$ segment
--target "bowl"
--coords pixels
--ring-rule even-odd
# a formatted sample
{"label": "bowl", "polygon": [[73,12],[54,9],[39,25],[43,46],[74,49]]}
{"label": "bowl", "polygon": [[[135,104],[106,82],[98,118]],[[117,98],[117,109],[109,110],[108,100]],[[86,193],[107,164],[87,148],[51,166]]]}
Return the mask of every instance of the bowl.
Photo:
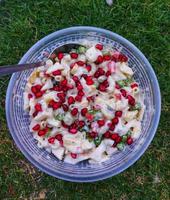
{"label": "bowl", "polygon": [[37,62],[45,59],[44,53],[50,53],[58,46],[68,43],[80,43],[85,40],[100,42],[106,45],[110,45],[125,54],[129,57],[129,63],[134,72],[134,76],[142,89],[145,97],[144,103],[146,108],[142,122],[142,131],[140,137],[131,145],[125,148],[125,150],[114,154],[109,160],[100,164],[88,164],[88,162],[82,162],[76,165],[68,164],[58,160],[54,155],[48,153],[46,150],[38,148],[35,140],[29,130],[29,114],[23,110],[23,94],[27,79],[32,70],[29,70],[13,74],[8,86],[6,98],[6,114],[8,126],[11,134],[15,142],[21,151],[31,163],[44,172],[57,178],[74,182],[92,182],[104,179],[118,174],[126,169],[139,159],[148,147],[154,136],[159,122],[161,106],[161,97],[158,82],[155,74],[151,66],[148,61],[139,49],[138,49],[130,42],[121,36],[108,30],[94,27],[82,26],[78,27],[72,27],[57,31],[43,38],[30,48],[26,54],[22,58],[19,63]]}

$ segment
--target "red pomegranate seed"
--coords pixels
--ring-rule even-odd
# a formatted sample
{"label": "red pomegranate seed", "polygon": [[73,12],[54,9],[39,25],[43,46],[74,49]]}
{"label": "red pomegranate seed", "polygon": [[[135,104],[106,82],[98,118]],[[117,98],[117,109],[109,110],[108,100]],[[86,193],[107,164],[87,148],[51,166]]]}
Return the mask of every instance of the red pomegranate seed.
{"label": "red pomegranate seed", "polygon": [[36,87],[34,86],[32,86],[31,89],[32,93],[34,93],[34,95],[37,91]]}
{"label": "red pomegranate seed", "polygon": [[92,138],[96,138],[97,137],[97,133],[93,131],[89,133],[89,136]]}
{"label": "red pomegranate seed", "polygon": [[78,92],[78,96],[82,96],[80,97],[84,96],[84,92],[81,90],[79,91]]}
{"label": "red pomegranate seed", "polygon": [[68,104],[70,105],[74,103],[75,103],[75,101],[74,97],[70,96],[68,98]]}
{"label": "red pomegranate seed", "polygon": [[37,103],[37,105],[36,103],[34,107],[37,112],[38,112],[42,111],[42,107],[40,103]]}
{"label": "red pomegranate seed", "polygon": [[128,102],[131,106],[133,106],[135,105],[135,99],[130,95],[127,96]]}
{"label": "red pomegranate seed", "polygon": [[107,91],[106,90],[106,87],[104,85],[100,84],[98,89],[103,92]]}
{"label": "red pomegranate seed", "polygon": [[40,125],[38,124],[37,124],[31,129],[34,131],[38,131],[40,129]]}
{"label": "red pomegranate seed", "polygon": [[118,83],[115,83],[115,87],[116,89],[120,89],[121,88]]}
{"label": "red pomegranate seed", "polygon": [[83,88],[84,87],[80,84],[77,84],[77,90],[82,90]]}
{"label": "red pomegranate seed", "polygon": [[86,68],[88,72],[90,72],[92,67],[90,67],[92,66],[88,64],[87,66],[86,64]]}
{"label": "red pomegranate seed", "polygon": [[86,98],[88,99],[86,100],[90,101],[94,101],[94,97],[92,96],[90,96]]}
{"label": "red pomegranate seed", "polygon": [[65,94],[62,92],[58,93],[57,94],[58,99],[59,98],[61,102],[64,102],[65,100]]}
{"label": "red pomegranate seed", "polygon": [[61,121],[61,123],[64,128],[68,128],[69,126],[63,121]]}
{"label": "red pomegranate seed", "polygon": [[126,142],[127,142],[128,145],[130,145],[134,142],[133,141],[132,137],[128,137]]}
{"label": "red pomegranate seed", "polygon": [[86,120],[87,118],[90,122],[91,121],[95,118],[94,117],[92,114],[86,113],[85,118],[86,116]]}
{"label": "red pomegranate seed", "polygon": [[36,117],[38,113],[36,110],[32,115],[34,117]]}
{"label": "red pomegranate seed", "polygon": [[43,130],[39,130],[38,133],[39,136],[43,136],[47,133],[46,132],[43,128]]}
{"label": "red pomegranate seed", "polygon": [[78,54],[73,52],[74,53],[70,53],[70,55],[72,59],[77,59],[78,58]]}
{"label": "red pomegranate seed", "polygon": [[53,107],[53,106],[55,102],[54,100],[50,100],[48,104],[49,107]]}
{"label": "red pomegranate seed", "polygon": [[69,89],[73,89],[75,87],[73,85],[69,84],[67,84],[67,88]]}
{"label": "red pomegranate seed", "polygon": [[79,78],[78,77],[74,75],[72,78],[75,82],[79,81]]}
{"label": "red pomegranate seed", "polygon": [[89,76],[86,74],[82,74],[81,77],[83,77],[85,79]]}
{"label": "red pomegranate seed", "polygon": [[101,77],[100,76],[100,74],[98,70],[94,73],[94,77],[97,78]]}
{"label": "red pomegranate seed", "polygon": [[103,62],[103,58],[100,54],[100,57],[99,55],[96,61],[97,64],[99,64]]}
{"label": "red pomegranate seed", "polygon": [[102,83],[102,85],[104,85],[106,87],[110,86],[109,85],[108,81],[106,80],[105,79]]}
{"label": "red pomegranate seed", "polygon": [[110,130],[113,131],[114,131],[115,127],[115,125],[111,123],[108,124]]}
{"label": "red pomegranate seed", "polygon": [[111,72],[109,71],[106,72],[106,77],[109,77],[111,74]]}
{"label": "red pomegranate seed", "polygon": [[54,102],[52,107],[53,107],[54,110],[56,110],[61,107],[61,103],[59,102]]}
{"label": "red pomegranate seed", "polygon": [[62,104],[62,107],[65,112],[66,112],[70,109],[69,108],[66,104]]}
{"label": "red pomegranate seed", "polygon": [[136,83],[132,83],[131,86],[132,89],[139,86],[138,85],[137,83]]}
{"label": "red pomegranate seed", "polygon": [[103,49],[103,45],[101,44],[96,44],[95,47],[96,49],[101,50]]}
{"label": "red pomegranate seed", "polygon": [[116,117],[121,117],[122,115],[122,111],[116,111],[115,114]]}
{"label": "red pomegranate seed", "polygon": [[98,120],[97,122],[99,126],[100,127],[104,126],[105,122],[105,120]]}
{"label": "red pomegranate seed", "polygon": [[84,66],[85,63],[83,61],[79,61],[76,63],[80,66]]}
{"label": "red pomegranate seed", "polygon": [[104,138],[110,138],[111,134],[108,130],[107,132],[106,132],[103,134]]}
{"label": "red pomegranate seed", "polygon": [[116,140],[119,136],[118,133],[114,133],[110,135],[110,136],[112,140]]}
{"label": "red pomegranate seed", "polygon": [[75,128],[70,128],[69,131],[70,133],[75,134],[77,133],[77,129]]}
{"label": "red pomegranate seed", "polygon": [[30,99],[34,96],[33,95],[29,93],[28,96],[29,100]]}
{"label": "red pomegranate seed", "polygon": [[81,115],[84,116],[85,116],[88,111],[88,109],[87,108],[83,108],[81,111]]}
{"label": "red pomegranate seed", "polygon": [[71,114],[74,116],[76,116],[78,112],[78,109],[77,108],[73,108],[71,111]]}
{"label": "red pomegranate seed", "polygon": [[64,56],[65,55],[61,52],[60,51],[57,55],[57,57],[60,61]]}
{"label": "red pomegranate seed", "polygon": [[118,61],[121,62],[127,62],[128,61],[128,57],[126,55],[122,54],[120,54],[118,58]]}
{"label": "red pomegranate seed", "polygon": [[81,102],[82,100],[82,96],[77,95],[75,98],[75,99],[77,102]]}
{"label": "red pomegranate seed", "polygon": [[52,137],[48,139],[48,142],[52,144],[54,144],[55,140],[55,137]]}
{"label": "red pomegranate seed", "polygon": [[123,97],[126,97],[127,93],[126,90],[122,89],[120,91]]}
{"label": "red pomegranate seed", "polygon": [[53,76],[61,75],[61,70],[57,70],[53,72],[52,73]]}
{"label": "red pomegranate seed", "polygon": [[62,141],[62,136],[63,138],[62,134],[58,134],[54,137],[59,141]]}
{"label": "red pomegranate seed", "polygon": [[121,142],[122,140],[122,139],[119,135],[115,140],[115,141],[117,144]]}
{"label": "red pomegranate seed", "polygon": [[111,56],[109,55],[104,55],[103,58],[104,61],[108,61],[111,60]]}
{"label": "red pomegranate seed", "polygon": [[60,82],[61,86],[66,86],[67,84],[67,79],[65,79]]}
{"label": "red pomegranate seed", "polygon": [[82,128],[85,124],[85,122],[81,120],[81,122],[80,120],[78,126],[79,124],[79,128]]}
{"label": "red pomegranate seed", "polygon": [[112,122],[114,125],[118,124],[119,121],[118,117],[114,117],[112,120]]}
{"label": "red pomegranate seed", "polygon": [[77,154],[73,153],[70,154],[73,159],[76,159],[77,158]]}
{"label": "red pomegranate seed", "polygon": [[97,72],[98,71],[100,75],[101,76],[105,74],[105,72],[102,68],[98,68]]}
{"label": "red pomegranate seed", "polygon": [[35,97],[38,98],[42,97],[43,93],[41,91],[36,93],[35,92]]}
{"label": "red pomegranate seed", "polygon": [[61,91],[63,89],[59,86],[57,85],[55,86],[54,86],[52,90],[57,91]]}
{"label": "red pomegranate seed", "polygon": [[116,100],[121,100],[121,94],[117,93],[115,93],[115,96]]}
{"label": "red pomegranate seed", "polygon": [[35,86],[36,90],[39,91],[41,90],[42,86],[43,85],[38,84],[36,85]]}

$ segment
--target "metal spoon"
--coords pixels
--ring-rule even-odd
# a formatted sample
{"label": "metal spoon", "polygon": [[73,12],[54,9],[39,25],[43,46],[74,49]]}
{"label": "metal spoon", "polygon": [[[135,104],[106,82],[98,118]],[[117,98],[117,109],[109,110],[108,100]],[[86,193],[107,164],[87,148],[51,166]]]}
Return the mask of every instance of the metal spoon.
{"label": "metal spoon", "polygon": [[[0,66],[0,76],[6,75],[8,74],[12,74],[12,73],[21,71],[26,70],[33,68],[35,68],[45,65],[45,61],[41,61],[41,62],[34,63],[18,64],[14,65],[10,65]],[[77,49],[79,47],[83,45],[77,44],[72,43],[74,44],[69,43],[71,44],[66,44],[56,48],[49,56],[49,58],[51,54],[55,53],[57,55],[59,52],[68,53],[73,49]]]}

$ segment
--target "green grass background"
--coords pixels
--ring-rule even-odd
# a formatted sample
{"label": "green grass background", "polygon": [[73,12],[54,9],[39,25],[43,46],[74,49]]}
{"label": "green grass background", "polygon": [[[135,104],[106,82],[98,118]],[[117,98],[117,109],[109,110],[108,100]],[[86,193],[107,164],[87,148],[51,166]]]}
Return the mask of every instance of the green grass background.
{"label": "green grass background", "polygon": [[17,63],[26,51],[35,43],[40,39],[50,33],[63,28],[78,25],[88,25],[106,28],[123,36],[133,43],[146,55],[153,67],[157,75],[160,84],[162,96],[162,113],[160,123],[155,138],[146,152],[134,165],[124,172],[112,178],[100,182],[83,184],[84,183],[71,183],[56,179],[38,171],[28,162],[14,144],[6,125],[5,112],[4,108],[6,87],[8,83],[9,77],[0,77],[0,199],[67,199],[73,199],[77,200],[81,199],[96,200],[100,199],[105,200],[170,200],[170,90],[170,31],[170,0],[115,0],[111,8],[102,0],[4,0],[0,1],[0,65]]}

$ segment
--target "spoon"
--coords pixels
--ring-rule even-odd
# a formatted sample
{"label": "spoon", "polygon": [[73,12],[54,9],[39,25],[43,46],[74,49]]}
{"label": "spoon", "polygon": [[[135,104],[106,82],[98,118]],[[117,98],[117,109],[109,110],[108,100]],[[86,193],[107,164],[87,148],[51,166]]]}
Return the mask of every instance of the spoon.
{"label": "spoon", "polygon": [[[14,65],[10,65],[0,66],[0,76],[1,76],[14,73],[15,72],[17,72],[30,69],[33,68],[35,68],[45,65],[45,61],[39,61],[41,62],[32,63],[18,64]],[[49,56],[48,58],[49,58],[51,54],[56,54],[56,56],[59,52],[68,53],[73,49],[77,49],[79,47],[83,45],[71,43],[69,44],[65,44],[61,46],[56,48]]]}

